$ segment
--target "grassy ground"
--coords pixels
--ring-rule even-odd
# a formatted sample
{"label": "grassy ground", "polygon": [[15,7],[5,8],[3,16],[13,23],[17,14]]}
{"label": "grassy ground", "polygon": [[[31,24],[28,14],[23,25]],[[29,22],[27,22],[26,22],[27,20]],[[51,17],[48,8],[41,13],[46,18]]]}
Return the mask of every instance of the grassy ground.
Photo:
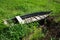
{"label": "grassy ground", "polygon": [[[11,18],[17,15],[24,15],[29,13],[33,13],[33,12],[39,12],[39,11],[49,11],[49,10],[52,10],[52,14],[50,15],[57,16],[57,15],[60,15],[60,0],[0,0],[0,29],[6,28],[7,26],[6,26],[3,24],[3,20]],[[0,38],[1,40],[11,40],[12,39],[12,40],[19,40],[19,37],[20,37],[20,33],[17,33],[21,31],[18,31],[19,30],[23,31],[21,33],[23,33],[23,34],[21,34],[21,37],[22,37],[22,35],[24,36],[24,35],[29,34],[30,32],[26,32],[28,30],[28,31],[30,30],[32,32],[33,29],[34,27],[33,26],[35,26],[36,25],[36,23],[29,24],[29,26],[28,25],[21,26],[21,25],[16,25],[15,27],[7,28],[8,30],[5,29],[6,31],[5,33],[4,30],[1,30],[0,36],[1,35]],[[60,20],[60,17],[57,17],[57,20]],[[21,28],[22,27],[22,30],[18,28]],[[12,35],[14,38],[11,37],[11,35]],[[12,31],[15,30],[16,32]],[[13,35],[13,33],[16,35]],[[11,31],[13,32],[12,34]],[[17,29],[15,27],[17,27]],[[25,34],[25,32],[27,33]],[[9,35],[10,37],[8,37]],[[29,28],[29,27],[31,27]],[[27,30],[25,31],[25,30]],[[7,32],[7,31],[9,31]],[[8,33],[6,34],[6,33]],[[37,26],[36,26],[37,27]],[[16,29],[16,30],[15,30]],[[18,29],[18,30],[17,29]],[[24,32],[24,33],[23,32]],[[11,34],[10,33],[11,33]],[[8,34],[8,35],[7,34]],[[7,36],[6,35],[7,35]],[[16,37],[15,37],[16,36]]]}

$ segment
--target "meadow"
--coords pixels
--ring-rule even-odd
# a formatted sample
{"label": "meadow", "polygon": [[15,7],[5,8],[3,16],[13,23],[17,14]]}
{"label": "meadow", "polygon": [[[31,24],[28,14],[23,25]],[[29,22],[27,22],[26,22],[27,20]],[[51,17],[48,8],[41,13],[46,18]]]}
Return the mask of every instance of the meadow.
{"label": "meadow", "polygon": [[[55,16],[56,18],[56,16],[60,16],[60,0],[0,0],[0,40],[21,40],[23,37],[23,39],[24,40],[24,39],[29,40],[38,40],[44,37],[44,32],[43,34],[41,30],[43,29],[39,28],[38,29],[38,24],[39,26],[38,22],[35,22],[27,24],[21,25],[22,24],[17,24],[13,26],[9,27],[11,26],[8,26],[4,25],[3,20],[11,18],[16,16],[19,15],[21,16],[22,15],[33,13],[35,12],[48,11],[52,10],[51,16]],[[57,17],[56,20],[56,21],[60,21],[60,17]],[[29,39],[28,38],[28,37],[25,36],[28,36],[31,34],[33,35],[30,37],[29,38]],[[26,37],[25,39],[24,37],[25,37]],[[34,34],[32,34],[32,33],[33,33]]]}

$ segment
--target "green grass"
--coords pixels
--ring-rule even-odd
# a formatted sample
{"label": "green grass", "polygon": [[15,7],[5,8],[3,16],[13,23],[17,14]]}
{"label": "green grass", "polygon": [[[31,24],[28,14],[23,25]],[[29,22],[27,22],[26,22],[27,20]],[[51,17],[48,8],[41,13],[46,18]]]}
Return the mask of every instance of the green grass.
{"label": "green grass", "polygon": [[[11,40],[12,39],[12,40],[19,40],[19,38],[20,36],[22,37],[22,36],[27,35],[31,32],[34,32],[34,29],[33,28],[34,28],[33,26],[37,27],[38,25],[36,25],[37,23],[31,23],[27,25],[22,26],[18,24],[18,25],[16,25],[14,27],[8,28],[4,30],[3,28],[6,28],[7,26],[3,24],[3,20],[8,19],[17,16],[17,15],[25,15],[25,14],[29,14],[34,12],[39,12],[39,11],[49,11],[49,10],[52,10],[52,14],[51,15],[56,16],[56,15],[60,15],[60,0],[0,0],[0,30],[1,30],[1,33],[0,33],[0,40]],[[57,21],[59,21],[60,20],[60,17],[57,18]],[[11,37],[12,34],[13,38]],[[22,27],[22,30],[20,29]],[[14,33],[11,33],[11,32],[14,32]],[[3,29],[2,31],[1,29]],[[22,34],[20,35],[20,33]],[[16,30],[14,31],[14,30]],[[15,31],[17,31],[15,32]],[[21,31],[20,31],[21,30]],[[5,32],[4,31],[5,31]],[[9,36],[9,37],[8,37]]]}
{"label": "green grass", "polygon": [[55,2],[56,1],[49,0],[51,1],[47,0],[22,0],[24,1],[20,0],[9,0],[11,1],[7,0],[0,0],[0,15],[1,19],[0,17],[1,20],[4,19],[16,16],[17,15],[22,15],[34,12],[40,11],[44,11],[53,10],[54,15],[58,14],[56,15],[58,15],[60,11],[60,4]]}

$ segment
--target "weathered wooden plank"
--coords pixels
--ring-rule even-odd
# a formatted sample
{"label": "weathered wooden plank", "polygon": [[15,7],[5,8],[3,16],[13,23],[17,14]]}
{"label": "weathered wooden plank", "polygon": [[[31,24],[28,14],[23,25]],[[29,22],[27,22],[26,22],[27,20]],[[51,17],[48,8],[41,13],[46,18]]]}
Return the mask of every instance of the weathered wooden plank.
{"label": "weathered wooden plank", "polygon": [[16,16],[16,18],[20,24],[21,23],[24,24],[24,20],[21,20],[23,19],[19,16]]}

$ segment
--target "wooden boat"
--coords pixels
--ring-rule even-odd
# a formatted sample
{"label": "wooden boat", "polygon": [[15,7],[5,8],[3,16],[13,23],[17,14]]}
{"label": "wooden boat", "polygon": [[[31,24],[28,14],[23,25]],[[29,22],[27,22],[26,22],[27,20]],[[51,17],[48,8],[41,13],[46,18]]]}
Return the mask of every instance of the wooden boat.
{"label": "wooden boat", "polygon": [[10,19],[4,20],[4,24],[7,24],[5,25],[10,24],[17,24],[18,23],[23,24],[32,22],[40,20],[46,18],[48,16],[50,16],[48,15],[52,12],[50,11],[46,11],[48,12],[38,12],[25,15],[21,16],[15,16],[15,17]]}

